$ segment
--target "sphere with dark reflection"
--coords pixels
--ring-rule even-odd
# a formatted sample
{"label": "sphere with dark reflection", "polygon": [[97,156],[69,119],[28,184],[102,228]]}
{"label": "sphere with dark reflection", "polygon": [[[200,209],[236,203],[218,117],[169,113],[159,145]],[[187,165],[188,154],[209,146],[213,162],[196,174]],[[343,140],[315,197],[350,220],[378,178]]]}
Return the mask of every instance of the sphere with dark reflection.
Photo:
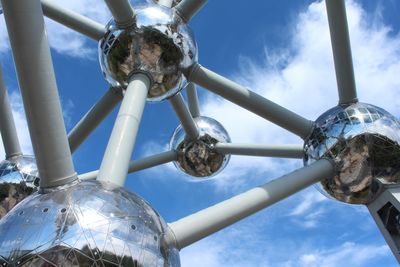
{"label": "sphere with dark reflection", "polygon": [[147,73],[152,80],[152,84],[148,94],[148,100],[153,101],[160,101],[172,96],[181,90],[185,83],[185,79],[180,68],[186,68],[192,65],[197,59],[197,47],[192,32],[188,26],[175,14],[174,10],[155,4],[146,4],[135,9],[136,17],[134,25],[124,29],[118,28],[112,19],[108,25],[108,30],[106,34],[99,44],[99,55],[101,68],[106,79],[112,86],[119,86],[126,87],[132,75],[139,72]]}
{"label": "sphere with dark reflection", "polygon": [[93,180],[88,180],[55,189],[44,194],[35,193],[18,205],[0,221],[0,266],[81,266],[170,267],[181,266],[177,249],[171,246],[166,240],[167,225],[155,210],[140,197],[119,187],[111,187],[111,184],[106,184]]}
{"label": "sphere with dark reflection", "polygon": [[39,183],[38,171],[35,159],[31,156],[19,156],[0,162],[0,218],[4,217],[15,205],[37,190]]}
{"label": "sphere with dark reflection", "polygon": [[382,184],[398,184],[400,180],[400,121],[383,109],[369,104],[361,103],[357,103],[349,105],[337,106],[327,111],[317,119],[314,131],[305,141],[305,147],[306,155],[303,163],[307,165],[321,158],[329,158],[334,160],[337,170],[336,175],[331,179],[326,179],[321,182],[321,190],[327,195],[343,202],[354,204],[366,204],[372,201],[380,189]]}
{"label": "sphere with dark reflection", "polygon": [[230,155],[226,155],[219,152],[214,148],[215,144],[219,142],[226,143],[231,142],[229,135],[222,125],[214,119],[205,116],[201,116],[194,119],[198,127],[200,134],[196,140],[189,140],[186,135],[182,125],[179,125],[174,132],[170,142],[170,148],[178,152],[178,159],[174,163],[177,168],[190,176],[198,178],[205,178],[213,176],[222,171],[226,166],[230,158]]}

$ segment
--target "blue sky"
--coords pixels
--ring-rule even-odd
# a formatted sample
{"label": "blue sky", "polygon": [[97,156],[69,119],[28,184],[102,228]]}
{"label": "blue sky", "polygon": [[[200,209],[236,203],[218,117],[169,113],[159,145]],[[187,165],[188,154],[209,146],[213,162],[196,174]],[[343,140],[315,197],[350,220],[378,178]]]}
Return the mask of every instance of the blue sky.
{"label": "blue sky", "polygon": [[[324,2],[315,1],[239,1],[219,0],[209,2],[189,24],[195,33],[199,49],[199,63],[238,82],[266,97],[310,119],[315,119],[325,110],[337,104],[336,84]],[[329,266],[397,266],[396,262],[368,213],[365,207],[346,205],[327,199],[312,187],[284,201],[181,251],[182,266]],[[221,174],[207,182],[194,182],[178,171],[170,164],[131,174],[127,180],[126,187],[142,196],[152,204],[168,223],[303,166],[300,160],[275,159],[235,156]],[[400,112],[400,78],[400,21],[398,17],[400,6],[398,1],[348,1],[347,8],[358,91],[360,100],[381,106],[399,118]],[[97,58],[97,43],[47,20],[47,26],[57,80],[63,107],[67,130],[71,129],[80,118],[107,90],[107,85],[101,74]],[[215,118],[225,126],[234,142],[273,144],[301,144],[299,138],[204,90],[199,88],[202,114]],[[168,102],[146,105],[133,159],[168,150],[169,139],[178,122]],[[32,153],[3,19],[0,18],[0,57],[4,70],[4,78],[10,91],[20,137],[25,153]],[[78,174],[98,168],[111,131],[116,111],[91,136],[73,156]],[[57,2],[105,24],[110,16],[101,0],[63,0]]]}

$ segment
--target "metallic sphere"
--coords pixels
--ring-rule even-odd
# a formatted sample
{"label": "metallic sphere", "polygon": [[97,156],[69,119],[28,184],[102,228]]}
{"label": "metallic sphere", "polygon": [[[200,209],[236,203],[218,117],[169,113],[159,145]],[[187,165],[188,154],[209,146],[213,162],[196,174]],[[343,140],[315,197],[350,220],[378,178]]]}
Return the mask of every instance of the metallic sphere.
{"label": "metallic sphere", "polygon": [[0,162],[0,218],[4,217],[14,206],[37,190],[39,182],[38,172],[35,159],[30,156],[19,156]]}
{"label": "metallic sphere", "polygon": [[136,16],[135,25],[124,29],[118,28],[112,19],[108,25],[108,30],[106,34],[99,44],[99,55],[101,68],[106,79],[112,86],[119,86],[126,87],[129,82],[130,77],[134,74],[140,72],[148,74],[152,81],[152,84],[148,94],[148,101],[160,101],[172,96],[181,90],[186,82],[181,70],[190,66],[197,60],[197,47],[192,32],[188,26],[175,14],[174,10],[154,4],[141,5],[135,10]]}
{"label": "metallic sphere", "polygon": [[167,226],[156,211],[140,197],[119,187],[115,188],[110,184],[104,184],[94,180],[87,180],[55,189],[44,194],[35,193],[17,206],[6,216],[0,222],[0,266],[81,266],[168,267],[180,266],[178,250],[166,243],[166,236]]}
{"label": "metallic sphere", "polygon": [[336,163],[337,173],[332,179],[326,179],[321,182],[322,191],[328,195],[340,201],[353,204],[366,204],[372,201],[381,188],[381,184],[397,184],[400,180],[400,122],[388,112],[378,107],[363,103],[354,103],[356,104],[337,106],[329,110],[318,118],[313,132],[305,141],[305,147],[306,155],[303,163],[307,165],[321,158],[330,158]]}
{"label": "metallic sphere", "polygon": [[214,145],[219,142],[226,143],[231,142],[229,135],[222,125],[214,119],[205,116],[201,116],[194,119],[198,127],[200,134],[196,140],[191,140],[187,139],[185,132],[181,125],[178,126],[174,132],[170,142],[170,148],[178,152],[178,160],[174,162],[175,166],[180,170],[189,175],[198,178],[204,178],[214,176],[223,170],[226,166],[230,158],[230,155],[226,155],[219,152],[214,148]]}

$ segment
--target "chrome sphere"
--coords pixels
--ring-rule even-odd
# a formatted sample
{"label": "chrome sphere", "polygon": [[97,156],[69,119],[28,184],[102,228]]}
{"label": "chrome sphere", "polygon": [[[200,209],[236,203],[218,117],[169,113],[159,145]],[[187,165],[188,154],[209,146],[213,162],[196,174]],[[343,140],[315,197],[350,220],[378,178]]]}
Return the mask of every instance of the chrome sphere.
{"label": "chrome sphere", "polygon": [[214,119],[205,116],[201,116],[194,119],[198,127],[200,134],[197,140],[190,140],[186,138],[185,132],[181,125],[178,126],[174,132],[170,142],[170,148],[178,152],[178,159],[174,163],[178,169],[191,176],[198,178],[204,178],[213,176],[217,174],[225,168],[231,156],[223,154],[215,150],[214,145],[219,142],[226,143],[231,142],[229,135],[222,125]]}
{"label": "chrome sphere", "polygon": [[0,222],[0,266],[140,266],[169,267],[180,266],[178,250],[167,244],[165,236],[167,229],[167,225],[150,205],[136,195],[121,188],[111,188],[109,184],[104,184],[94,180],[88,180],[59,188],[44,194],[35,193],[17,206],[5,217]]}
{"label": "chrome sphere", "polygon": [[19,156],[0,162],[0,218],[4,217],[15,205],[37,190],[39,183],[38,171],[35,159],[30,156]]}
{"label": "chrome sphere", "polygon": [[184,86],[185,80],[180,68],[186,68],[192,65],[197,59],[197,47],[192,32],[188,26],[175,14],[174,10],[154,4],[141,5],[135,10],[136,16],[135,24],[130,27],[122,29],[116,26],[114,20],[111,20],[108,25],[108,30],[106,34],[99,44],[99,50],[100,64],[104,75],[107,81],[113,86],[119,86],[126,87],[131,76],[136,73],[141,72],[147,73],[152,80],[152,84],[148,94],[148,100],[153,101],[158,101],[163,100],[177,93]]}
{"label": "chrome sphere", "polygon": [[349,105],[337,106],[329,110],[318,118],[313,132],[305,141],[305,152],[304,164],[307,165],[321,158],[331,158],[336,164],[337,172],[333,178],[323,180],[320,185],[322,192],[340,201],[353,204],[366,204],[373,200],[383,184],[397,184],[400,180],[400,122],[388,112],[378,107],[363,103],[357,103]]}

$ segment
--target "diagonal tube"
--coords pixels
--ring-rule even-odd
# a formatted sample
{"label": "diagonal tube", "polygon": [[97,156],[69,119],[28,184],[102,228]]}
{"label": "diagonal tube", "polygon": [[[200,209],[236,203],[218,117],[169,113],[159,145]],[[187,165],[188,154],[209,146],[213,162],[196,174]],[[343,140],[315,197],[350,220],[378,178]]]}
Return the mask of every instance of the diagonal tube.
{"label": "diagonal tube", "polygon": [[339,104],[346,104],[353,103],[358,101],[357,96],[354,73],[350,41],[345,5],[345,0],[326,0],[326,5],[328,17],[333,54],[339,97]]}
{"label": "diagonal tube", "polygon": [[175,222],[169,224],[170,227],[169,242],[174,242],[179,250],[226,227],[275,203],[282,200],[303,189],[321,180],[321,179],[330,177],[334,175],[334,165],[328,160],[322,159],[306,167],[304,167],[286,175],[227,200],[208,208],[183,218]]}
{"label": "diagonal tube", "polygon": [[145,74],[137,73],[132,76],[127,88],[118,114],[104,155],[99,171],[98,180],[114,183],[119,186],[123,186],[128,173],[129,163],[131,158],[135,143],[149,88],[150,88],[150,79]]}
{"label": "diagonal tube", "polygon": [[182,126],[185,131],[186,135],[187,138],[191,140],[196,140],[197,139],[199,135],[199,131],[197,126],[186,105],[181,94],[179,93],[178,93],[169,99],[172,106],[175,112],[179,118]]}
{"label": "diagonal tube", "polygon": [[[130,173],[142,170],[153,167],[170,162],[177,160],[177,152],[175,151],[168,151],[166,152],[165,152],[154,155],[144,158],[136,160],[130,161],[128,169],[128,173]],[[96,178],[99,172],[98,170],[94,171],[93,171],[85,173],[79,175],[80,180],[94,179]]]}
{"label": "diagonal tube", "polygon": [[22,155],[22,151],[20,146],[14,121],[6,87],[3,78],[1,65],[0,68],[0,131],[3,142],[4,147],[6,156],[6,159]]}
{"label": "diagonal tube", "polygon": [[209,70],[197,63],[196,63],[189,68],[185,70],[185,74],[188,80],[201,86],[254,113],[305,139],[311,132],[313,127],[313,122],[304,118],[297,114],[284,108],[273,102],[251,91],[246,88],[227,79]]}
{"label": "diagonal tube", "polygon": [[200,111],[198,97],[196,88],[195,84],[191,83],[188,83],[187,87],[186,85],[186,89],[188,100],[188,104],[190,112],[193,118],[201,116],[200,115]]}
{"label": "diagonal tube", "polygon": [[65,128],[49,47],[45,29],[41,4],[40,0],[2,0],[5,18],[15,63],[16,70],[28,123],[29,129],[40,177],[40,188],[48,188],[63,185],[77,179],[72,160]]}
{"label": "diagonal tube", "polygon": [[185,22],[189,22],[194,15],[206,4],[207,0],[182,0],[179,4],[175,6],[176,11],[177,11],[180,16]]}
{"label": "diagonal tube", "polygon": [[253,156],[268,157],[291,158],[302,159],[304,155],[303,145],[272,145],[250,144],[246,144],[224,143],[217,143],[214,148],[219,152],[225,154],[240,155]]}
{"label": "diagonal tube", "polygon": [[68,137],[71,153],[74,153],[77,148],[83,143],[93,130],[95,130],[97,127],[115,107],[121,100],[121,91],[117,89],[111,88],[102,97],[95,105],[94,104],[91,108],[81,119],[69,133]]}
{"label": "diagonal tube", "polygon": [[42,0],[42,7],[44,15],[53,20],[61,24],[93,39],[97,41],[101,39],[105,34],[106,30],[105,26],[99,23],[77,13],[60,6],[53,1],[47,0]]}
{"label": "diagonal tube", "polygon": [[128,0],[105,0],[106,3],[113,16],[116,23],[120,28],[125,28],[130,26],[134,24],[135,13]]}

